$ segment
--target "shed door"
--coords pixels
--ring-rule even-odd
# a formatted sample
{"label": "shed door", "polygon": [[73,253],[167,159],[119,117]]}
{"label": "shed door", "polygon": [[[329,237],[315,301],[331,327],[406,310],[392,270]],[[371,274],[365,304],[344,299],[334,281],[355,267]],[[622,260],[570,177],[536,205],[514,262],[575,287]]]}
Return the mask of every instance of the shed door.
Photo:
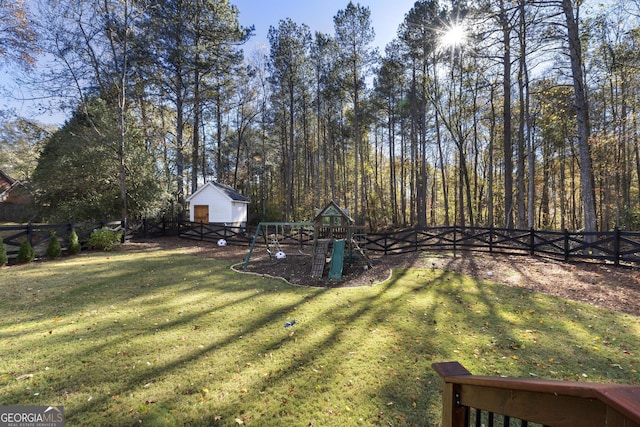
{"label": "shed door", "polygon": [[209,206],[207,205],[195,205],[194,208],[194,222],[201,223],[199,222],[205,223],[209,223]]}

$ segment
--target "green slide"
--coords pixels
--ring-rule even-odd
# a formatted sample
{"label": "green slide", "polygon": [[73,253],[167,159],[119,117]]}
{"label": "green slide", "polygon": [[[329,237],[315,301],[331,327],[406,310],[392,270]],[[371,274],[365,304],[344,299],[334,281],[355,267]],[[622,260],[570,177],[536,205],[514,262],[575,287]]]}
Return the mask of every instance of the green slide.
{"label": "green slide", "polygon": [[342,275],[344,257],[345,241],[344,239],[335,240],[335,238],[333,242],[333,247],[329,275],[329,279],[341,279]]}

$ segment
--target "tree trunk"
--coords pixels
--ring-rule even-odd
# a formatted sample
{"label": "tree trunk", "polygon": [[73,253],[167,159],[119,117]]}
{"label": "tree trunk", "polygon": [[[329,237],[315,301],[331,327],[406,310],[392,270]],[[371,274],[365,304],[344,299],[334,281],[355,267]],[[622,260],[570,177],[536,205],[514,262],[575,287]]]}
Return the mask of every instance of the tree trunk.
{"label": "tree trunk", "polygon": [[504,0],[500,0],[500,21],[502,28],[503,41],[504,45],[503,60],[503,120],[504,170],[505,228],[512,229],[514,225],[513,222],[513,157],[512,134],[511,105],[511,58],[510,51],[511,47],[510,38],[510,28],[506,8],[505,10]]}
{"label": "tree trunk", "polygon": [[490,107],[491,105],[489,144],[488,151],[489,149],[488,172],[488,183],[487,226],[491,228],[495,227],[494,212],[494,150],[496,135],[496,123],[495,94],[495,85],[492,84],[490,90]]}
{"label": "tree trunk", "polygon": [[435,126],[439,160],[442,184],[442,189],[444,209],[444,225],[449,227],[450,223],[449,200],[446,174],[445,165],[444,155],[442,145],[443,145],[441,135],[439,115],[436,109],[435,118]]}
{"label": "tree trunk", "polygon": [[[593,173],[589,142],[590,131],[589,110],[587,99],[581,54],[581,44],[579,34],[577,10],[575,14],[571,0],[562,0],[562,6],[566,19],[568,33],[569,51],[573,81],[578,127],[578,141],[580,164],[580,183],[583,206],[584,226],[585,233],[597,231],[597,222]],[[597,236],[593,235],[584,239],[588,241],[594,241]]]}
{"label": "tree trunk", "polygon": [[[181,84],[177,85],[177,91],[181,93],[177,96],[176,105],[176,184],[176,190],[177,202],[181,209],[180,214],[179,213],[180,219],[184,219],[184,205],[185,201],[184,186],[184,158],[183,135],[184,124],[183,119],[183,113],[184,107],[183,105]],[[181,78],[177,79],[181,82]]]}
{"label": "tree trunk", "polygon": [[224,173],[223,158],[222,154],[223,150],[222,143],[222,105],[221,94],[217,92],[215,100],[216,131],[216,179],[218,182],[222,182]]}
{"label": "tree trunk", "polygon": [[199,156],[200,150],[199,152],[200,133],[199,135],[200,126],[199,122],[200,118],[200,73],[197,67],[194,71],[194,84],[193,127],[192,150],[192,157],[191,161],[192,165],[191,188],[191,193],[193,193],[197,190],[198,182]]}
{"label": "tree trunk", "polygon": [[[516,174],[517,190],[517,229],[526,229],[525,186],[525,145],[526,112],[525,87],[526,53],[524,13],[524,0],[519,0],[519,28],[518,35],[520,51],[518,65],[518,95],[519,111],[517,149],[517,170]],[[533,203],[530,199],[528,203]]]}

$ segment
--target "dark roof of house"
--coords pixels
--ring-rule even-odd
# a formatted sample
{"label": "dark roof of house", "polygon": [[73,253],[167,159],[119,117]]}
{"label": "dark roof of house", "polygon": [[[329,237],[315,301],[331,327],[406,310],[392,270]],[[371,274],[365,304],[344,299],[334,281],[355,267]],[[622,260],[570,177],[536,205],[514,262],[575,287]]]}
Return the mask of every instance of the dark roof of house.
{"label": "dark roof of house", "polygon": [[1,169],[0,171],[0,178],[5,181],[10,185],[14,183],[16,181],[13,179],[3,171]]}
{"label": "dark roof of house", "polygon": [[[0,170],[0,203],[6,202],[13,194],[14,204],[16,200],[25,199],[25,197],[30,197],[30,191],[27,185],[23,182],[12,178],[7,174],[4,171]],[[22,192],[27,195],[20,195],[19,192]]]}
{"label": "dark roof of house", "polygon": [[211,182],[211,185],[212,184],[223,192],[234,201],[247,202],[249,202],[249,199],[242,195],[231,187],[215,182]]}

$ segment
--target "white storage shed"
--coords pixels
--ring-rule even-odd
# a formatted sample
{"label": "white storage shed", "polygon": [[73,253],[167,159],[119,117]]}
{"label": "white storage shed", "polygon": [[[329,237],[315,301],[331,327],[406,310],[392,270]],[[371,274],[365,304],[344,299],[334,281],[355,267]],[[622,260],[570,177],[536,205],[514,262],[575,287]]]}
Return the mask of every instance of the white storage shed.
{"label": "white storage shed", "polygon": [[246,226],[249,200],[230,187],[214,182],[207,182],[185,200],[189,203],[190,222],[217,223],[238,226]]}

